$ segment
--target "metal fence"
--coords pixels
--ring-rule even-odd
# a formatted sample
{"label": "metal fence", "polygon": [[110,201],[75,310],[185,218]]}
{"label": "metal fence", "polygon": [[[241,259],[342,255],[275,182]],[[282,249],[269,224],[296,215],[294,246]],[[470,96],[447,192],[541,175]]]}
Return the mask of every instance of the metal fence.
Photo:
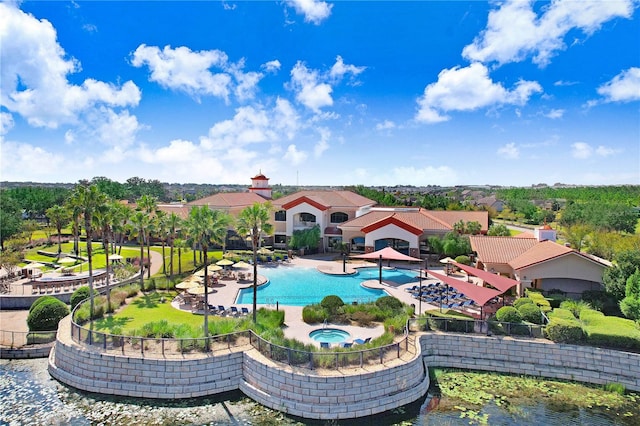
{"label": "metal fence", "polygon": [[50,343],[56,340],[57,331],[36,331],[24,332],[0,330],[0,345],[12,348],[21,348],[27,346]]}
{"label": "metal fence", "polygon": [[450,332],[469,333],[491,335],[502,335],[537,338],[543,338],[545,326],[532,324],[516,323],[470,319],[447,318],[443,317],[428,316],[424,317],[409,319],[409,331],[437,331]]}

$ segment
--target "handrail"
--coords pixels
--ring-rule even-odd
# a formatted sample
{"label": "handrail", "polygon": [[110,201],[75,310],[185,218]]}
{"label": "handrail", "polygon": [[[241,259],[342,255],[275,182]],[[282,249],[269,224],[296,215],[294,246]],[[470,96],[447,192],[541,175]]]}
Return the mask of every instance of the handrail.
{"label": "handrail", "polygon": [[12,348],[20,348],[26,346],[51,343],[55,341],[57,332],[56,330],[46,331],[34,331],[24,332],[20,331],[0,330],[0,346],[6,346]]}

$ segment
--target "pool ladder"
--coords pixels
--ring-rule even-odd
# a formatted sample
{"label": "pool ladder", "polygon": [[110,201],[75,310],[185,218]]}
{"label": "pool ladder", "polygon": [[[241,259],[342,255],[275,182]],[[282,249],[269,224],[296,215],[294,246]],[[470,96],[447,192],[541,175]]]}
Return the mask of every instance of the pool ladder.
{"label": "pool ladder", "polygon": [[326,329],[328,324],[327,319],[325,319],[323,323],[323,329]]}

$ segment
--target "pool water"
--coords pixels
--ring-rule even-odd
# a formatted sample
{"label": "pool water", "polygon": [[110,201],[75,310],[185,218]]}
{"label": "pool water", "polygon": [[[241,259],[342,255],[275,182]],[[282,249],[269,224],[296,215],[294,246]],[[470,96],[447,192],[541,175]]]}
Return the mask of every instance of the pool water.
{"label": "pool water", "polygon": [[312,339],[318,342],[333,343],[339,343],[345,341],[351,337],[349,333],[343,330],[331,328],[324,328],[312,331],[309,335]]}
{"label": "pool water", "polygon": [[[379,268],[363,268],[353,275],[328,275],[320,272],[313,268],[295,268],[280,268],[260,271],[270,279],[268,283],[258,288],[257,295],[257,303],[271,305],[276,303],[290,306],[304,306],[320,302],[326,295],[338,295],[347,305],[355,302],[362,303],[371,302],[383,296],[388,295],[384,290],[376,289],[370,289],[360,285],[365,281],[379,279]],[[416,272],[408,270],[394,269],[383,269],[383,279],[403,284],[417,281]],[[253,288],[240,290],[236,303],[241,304],[251,304],[253,299]]]}

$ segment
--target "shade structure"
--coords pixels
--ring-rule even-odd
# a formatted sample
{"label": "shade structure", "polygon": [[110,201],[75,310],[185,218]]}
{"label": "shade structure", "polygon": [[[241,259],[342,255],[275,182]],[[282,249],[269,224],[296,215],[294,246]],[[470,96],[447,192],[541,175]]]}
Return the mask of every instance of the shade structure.
{"label": "shade structure", "polygon": [[229,266],[234,264],[234,262],[228,259],[223,259],[217,262],[216,261],[216,265],[221,266]]}
{"label": "shade structure", "polygon": [[77,259],[69,257],[65,257],[56,261],[58,262],[56,263],[63,264],[67,264],[76,263]]}
{"label": "shade structure", "polygon": [[448,285],[454,288],[480,306],[484,306],[488,301],[495,297],[499,296],[502,292],[497,290],[487,288],[468,283],[452,277],[448,276],[430,270],[426,270],[428,274]]}
{"label": "shade structure", "polygon": [[248,269],[252,267],[252,265],[244,261],[241,261],[236,263],[231,267],[238,269]]}
{"label": "shade structure", "polygon": [[360,255],[356,255],[352,256],[353,258],[368,259],[380,259],[387,260],[408,261],[421,262],[422,259],[409,256],[399,252],[391,247],[386,247],[382,249],[377,251],[376,251]]}
{"label": "shade structure", "polygon": [[516,280],[515,280],[473,267],[458,263],[454,262],[455,266],[471,275],[473,275],[481,279],[492,286],[499,290],[503,293],[507,291],[518,284],[520,283]]}
{"label": "shade structure", "polygon": [[[205,287],[203,286],[198,286],[196,287],[188,288],[187,291],[189,294],[196,295],[204,295],[205,293]],[[212,293],[216,291],[212,288],[208,288],[206,289],[208,293]]]}
{"label": "shade structure", "polygon": [[201,285],[197,282],[193,281],[183,281],[175,285],[175,289],[186,290],[191,288],[195,288]]}
{"label": "shade structure", "polygon": [[46,265],[43,264],[38,262],[34,262],[25,266],[25,269],[37,269],[45,267]]}

